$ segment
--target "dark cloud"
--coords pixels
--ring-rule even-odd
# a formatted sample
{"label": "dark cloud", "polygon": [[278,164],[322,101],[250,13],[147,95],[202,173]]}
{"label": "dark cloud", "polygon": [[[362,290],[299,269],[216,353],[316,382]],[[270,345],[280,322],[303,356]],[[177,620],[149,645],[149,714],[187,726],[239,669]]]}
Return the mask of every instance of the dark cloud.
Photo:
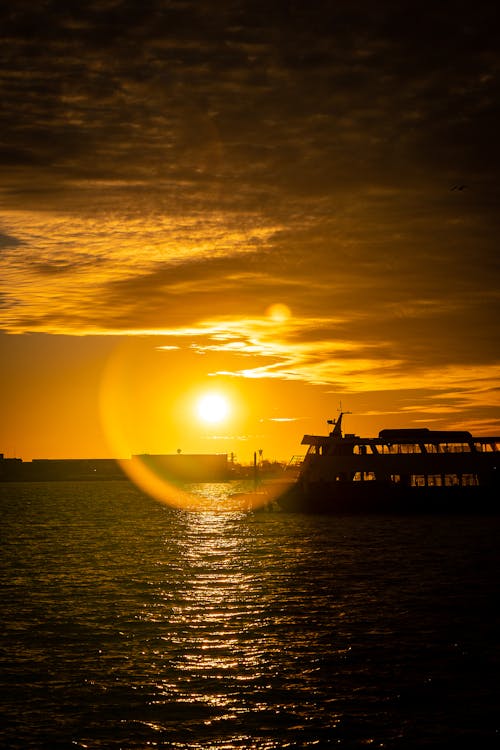
{"label": "dark cloud", "polygon": [[1,232],[0,233],[0,252],[4,248],[14,248],[17,246],[22,244],[22,241],[11,235]]}
{"label": "dark cloud", "polygon": [[41,261],[34,258],[27,259],[24,266],[39,274],[50,276],[64,274],[72,274],[76,271],[89,270],[93,271],[106,261],[95,256],[75,253],[69,257],[56,259],[49,261]]}
{"label": "dark cloud", "polygon": [[143,177],[154,181],[163,177],[196,181],[203,172],[229,186],[241,181],[244,192],[257,190],[323,194],[346,180],[361,182],[370,177],[386,182],[426,160],[453,174],[457,163],[481,161],[486,169],[497,140],[492,138],[496,121],[497,41],[492,6],[479,2],[472,12],[445,2],[427,11],[410,3],[385,3],[375,9],[372,3],[316,2],[307,10],[302,3],[286,2],[269,4],[226,2],[220,4],[153,2],[96,3],[77,8],[50,2],[22,4],[4,15],[2,83],[4,102],[2,129],[10,161],[17,152],[18,164],[41,163],[53,169],[58,180],[70,175]]}

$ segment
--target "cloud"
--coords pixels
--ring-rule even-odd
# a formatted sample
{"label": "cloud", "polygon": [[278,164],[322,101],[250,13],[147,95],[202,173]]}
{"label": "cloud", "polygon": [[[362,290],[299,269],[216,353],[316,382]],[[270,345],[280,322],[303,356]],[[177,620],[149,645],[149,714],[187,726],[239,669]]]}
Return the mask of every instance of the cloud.
{"label": "cloud", "polygon": [[18,149],[19,164],[45,165],[62,185],[69,176],[140,178],[153,183],[167,178],[189,190],[204,177],[211,184],[238,185],[244,198],[261,190],[267,198],[272,185],[291,195],[325,194],[337,185],[363,182],[370,173],[386,180],[396,170],[411,173],[424,153],[451,169],[458,151],[469,153],[480,128],[492,134],[497,65],[490,13],[462,15],[455,5],[450,15],[440,7],[413,15],[411,25],[407,20],[408,8],[386,4],[374,11],[370,3],[361,3],[354,11],[348,3],[319,2],[309,9],[281,6],[263,16],[258,3],[227,4],[150,2],[146,6],[133,2],[91,5],[76,9],[48,3],[42,13],[35,2],[23,4],[15,13],[3,15],[4,41],[9,63],[3,73],[7,94],[4,123],[10,147]]}
{"label": "cloud", "polygon": [[22,241],[13,236],[4,233],[0,233],[0,252],[4,248],[13,248],[23,243]]}
{"label": "cloud", "polygon": [[[497,375],[499,290],[498,233],[498,82],[500,63],[496,8],[481,0],[471,9],[446,2],[420,8],[406,2],[225,3],[116,0],[88,2],[82,7],[24,0],[13,9],[0,9],[3,105],[0,121],[0,190],[3,206],[0,266],[4,283],[0,326],[10,332],[40,331],[71,334],[161,332],[199,353],[229,358],[230,364],[214,369],[249,378],[301,380],[346,389],[405,388],[422,381],[432,392],[439,377],[461,389],[460,369],[476,378],[482,367],[490,389]],[[264,313],[274,303],[290,308],[291,317],[272,327]],[[458,181],[469,186],[467,191],[449,190]]]}

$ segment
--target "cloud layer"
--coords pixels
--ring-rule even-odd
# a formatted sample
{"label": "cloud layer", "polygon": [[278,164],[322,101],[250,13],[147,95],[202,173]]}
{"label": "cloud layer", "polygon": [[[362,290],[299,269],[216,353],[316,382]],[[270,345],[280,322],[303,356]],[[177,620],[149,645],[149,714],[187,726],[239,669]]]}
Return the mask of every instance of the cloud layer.
{"label": "cloud layer", "polygon": [[[220,368],[240,376],[302,379],[341,390],[429,388],[444,392],[481,392],[484,409],[498,408],[499,217],[498,88],[500,43],[495,4],[481,0],[472,7],[444,1],[429,9],[410,2],[222,2],[96,0],[78,8],[65,3],[24,1],[0,10],[2,113],[0,117],[1,274],[0,323],[4,331],[78,334],[158,332],[174,338],[178,345],[222,353],[232,365]],[[272,303],[287,304],[293,315],[278,325],[265,315]]]}

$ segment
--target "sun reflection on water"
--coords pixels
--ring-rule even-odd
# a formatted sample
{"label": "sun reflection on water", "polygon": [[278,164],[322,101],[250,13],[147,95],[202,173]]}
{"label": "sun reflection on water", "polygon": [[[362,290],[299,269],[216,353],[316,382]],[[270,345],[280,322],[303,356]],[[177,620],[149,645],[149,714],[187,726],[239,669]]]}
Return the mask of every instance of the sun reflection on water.
{"label": "sun reflection on water", "polygon": [[[246,693],[264,689],[268,685],[265,674],[269,667],[264,656],[264,636],[258,633],[264,621],[265,604],[259,596],[260,572],[252,562],[252,536],[249,532],[246,515],[241,512],[223,513],[206,511],[194,514],[179,512],[182,531],[176,538],[166,540],[172,562],[165,570],[164,585],[157,590],[155,598],[141,614],[141,620],[163,622],[160,640],[163,645],[156,653],[160,675],[162,664],[168,665],[168,677],[158,681],[157,703],[172,701],[210,709],[204,720],[205,726],[234,720],[249,711],[245,697]],[[221,492],[221,488],[213,487],[214,494]],[[172,671],[177,677],[172,681]]]}

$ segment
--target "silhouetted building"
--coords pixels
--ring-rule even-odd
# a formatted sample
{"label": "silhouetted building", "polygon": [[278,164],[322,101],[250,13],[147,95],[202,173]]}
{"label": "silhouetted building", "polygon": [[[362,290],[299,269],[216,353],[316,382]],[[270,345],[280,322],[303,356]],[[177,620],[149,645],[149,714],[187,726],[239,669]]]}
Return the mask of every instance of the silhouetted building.
{"label": "silhouetted building", "polygon": [[0,453],[0,481],[75,481],[112,480],[128,478],[125,468],[130,461],[139,460],[161,477],[167,480],[189,482],[200,482],[223,481],[227,479],[229,474],[229,467],[226,454],[179,454],[138,455],[126,460],[106,459],[34,459],[27,463],[18,458],[6,458]]}
{"label": "silhouetted building", "polygon": [[178,454],[145,454],[133,456],[131,460],[139,460],[156,474],[167,479],[189,482],[200,482],[223,481],[228,478],[229,470],[227,458],[227,454]]}
{"label": "silhouetted building", "polygon": [[34,459],[30,462],[24,462],[18,458],[6,458],[0,453],[0,481],[57,481],[61,480],[72,481],[83,480],[124,479],[124,473],[118,461],[114,459]]}
{"label": "silhouetted building", "polygon": [[0,481],[16,480],[22,478],[23,465],[22,459],[18,458],[5,458],[3,452],[0,455]]}

